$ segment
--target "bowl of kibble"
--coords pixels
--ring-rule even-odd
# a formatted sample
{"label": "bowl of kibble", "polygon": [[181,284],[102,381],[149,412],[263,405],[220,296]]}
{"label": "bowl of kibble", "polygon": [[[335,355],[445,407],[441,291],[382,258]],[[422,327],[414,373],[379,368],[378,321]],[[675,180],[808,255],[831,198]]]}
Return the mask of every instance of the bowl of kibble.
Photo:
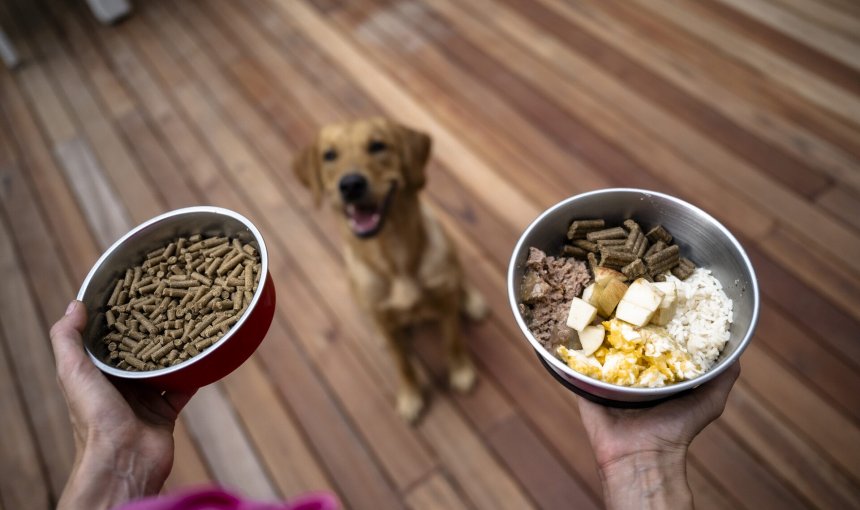
{"label": "bowl of kibble", "polygon": [[256,226],[241,214],[219,207],[199,206],[175,210],[156,217],[136,227],[113,244],[97,261],[87,276],[76,298],[86,306],[89,318],[83,334],[85,348],[93,362],[107,375],[126,380],[135,380],[162,390],[187,390],[204,386],[222,378],[240,366],[256,349],[264,338],[274,316],[275,295],[265,242]]}
{"label": "bowl of kibble", "polygon": [[716,377],[738,359],[752,338],[759,314],[759,291],[754,269],[741,244],[726,227],[701,209],[670,195],[639,189],[618,188],[593,191],[568,198],[546,210],[526,228],[514,249],[507,274],[509,300],[517,323],[542,364],[564,386],[582,396],[608,405],[629,406],[649,405],[680,394]]}

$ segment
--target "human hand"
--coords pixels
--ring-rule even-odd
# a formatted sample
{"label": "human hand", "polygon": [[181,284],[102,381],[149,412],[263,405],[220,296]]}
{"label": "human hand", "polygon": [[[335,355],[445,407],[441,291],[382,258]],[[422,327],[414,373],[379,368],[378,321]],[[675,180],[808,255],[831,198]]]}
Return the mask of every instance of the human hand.
{"label": "human hand", "polygon": [[[643,496],[651,496],[656,507],[667,506],[679,508],[692,501],[686,481],[686,452],[694,437],[722,414],[730,391],[740,372],[740,363],[736,362],[716,378],[682,396],[648,408],[626,409],[606,407],[582,398],[578,399],[580,414],[589,437],[604,485],[607,506],[619,508],[627,507],[626,503],[632,503],[631,509],[645,507]],[[672,502],[662,501],[657,501],[668,496]]]}
{"label": "human hand", "polygon": [[126,501],[158,492],[173,466],[173,430],[178,414],[195,392],[167,392],[163,394],[152,388],[117,380],[111,381],[90,361],[82,347],[81,333],[86,323],[86,311],[82,303],[74,300],[69,306],[65,316],[54,324],[51,330],[51,340],[56,360],[57,378],[68,406],[77,452],[73,470],[57,508],[109,508]]}

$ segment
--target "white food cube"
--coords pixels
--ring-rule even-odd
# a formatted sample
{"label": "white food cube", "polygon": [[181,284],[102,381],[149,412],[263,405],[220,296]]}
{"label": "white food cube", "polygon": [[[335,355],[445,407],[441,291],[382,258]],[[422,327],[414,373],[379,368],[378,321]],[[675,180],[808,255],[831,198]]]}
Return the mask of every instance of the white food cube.
{"label": "white food cube", "polygon": [[590,325],[595,318],[597,313],[596,307],[579,298],[574,298],[571,305],[567,322],[568,327],[580,332],[586,327]]}
{"label": "white food cube", "polygon": [[629,287],[622,300],[652,312],[658,308],[663,298],[663,293],[651,283],[641,278],[634,281]]}
{"label": "white food cube", "polygon": [[605,329],[601,326],[586,326],[579,334],[579,339],[582,346],[582,353],[587,356],[592,354],[602,345],[605,334]]}
{"label": "white food cube", "polygon": [[652,285],[665,294],[664,295],[658,308],[651,320],[652,324],[663,326],[669,323],[673,318],[677,308],[677,294],[675,285],[673,281],[661,282],[655,283]]}
{"label": "white food cube", "polygon": [[597,301],[595,293],[596,285],[594,282],[586,287],[583,291],[582,296],[582,300],[594,306],[597,306]]}
{"label": "white food cube", "polygon": [[619,319],[639,327],[645,326],[654,314],[655,310],[649,310],[637,305],[630,301],[626,300],[622,300],[619,304],[616,310],[616,317]]}

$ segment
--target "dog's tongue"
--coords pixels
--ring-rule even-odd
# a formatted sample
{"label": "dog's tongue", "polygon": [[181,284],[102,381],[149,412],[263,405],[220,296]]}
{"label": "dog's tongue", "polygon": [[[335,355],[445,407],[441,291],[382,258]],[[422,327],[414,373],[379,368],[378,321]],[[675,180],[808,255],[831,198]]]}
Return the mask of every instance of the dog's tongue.
{"label": "dog's tongue", "polygon": [[371,231],[378,226],[380,219],[380,215],[376,209],[371,209],[355,208],[350,211],[350,221],[353,231],[360,234]]}

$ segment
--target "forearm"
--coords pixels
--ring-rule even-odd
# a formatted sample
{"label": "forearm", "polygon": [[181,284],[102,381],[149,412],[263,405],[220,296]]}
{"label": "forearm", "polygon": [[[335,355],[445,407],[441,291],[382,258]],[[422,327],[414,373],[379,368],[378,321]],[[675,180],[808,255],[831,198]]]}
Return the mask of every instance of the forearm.
{"label": "forearm", "polygon": [[600,474],[603,484],[606,507],[614,510],[639,509],[680,509],[693,507],[692,494],[686,479],[686,456],[682,453],[667,454],[652,452],[642,452],[619,460],[601,469]]}
{"label": "forearm", "polygon": [[163,485],[166,474],[163,468],[153,464],[147,455],[134,448],[125,448],[110,444],[91,444],[82,448],[78,455],[74,467],[58,504],[58,510],[74,510],[83,509],[94,510],[111,509],[133,500],[157,494]]}

